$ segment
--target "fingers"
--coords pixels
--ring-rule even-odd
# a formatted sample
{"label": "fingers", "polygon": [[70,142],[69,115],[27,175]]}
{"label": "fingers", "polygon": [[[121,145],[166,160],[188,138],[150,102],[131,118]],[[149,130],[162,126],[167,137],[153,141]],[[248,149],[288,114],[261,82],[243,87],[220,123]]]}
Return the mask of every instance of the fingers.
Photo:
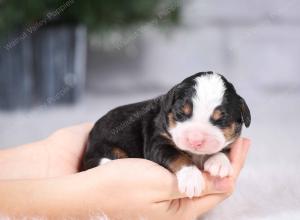
{"label": "fingers", "polygon": [[212,177],[209,175],[206,176],[206,181],[207,185],[206,189],[203,194],[206,195],[211,194],[230,193],[233,191],[236,178],[237,178],[245,162],[248,150],[249,150],[250,144],[250,140],[245,138],[240,138],[235,142],[233,143],[229,157],[230,157],[231,163],[233,169],[233,173],[232,176],[224,178],[218,178]]}
{"label": "fingers", "polygon": [[66,137],[75,136],[79,135],[84,136],[89,133],[93,126],[93,124],[91,123],[83,123],[81,124],[75,125],[63,128],[60,129],[54,132],[51,136],[64,136]]}
{"label": "fingers", "polygon": [[196,198],[192,200],[186,200],[186,206],[185,204],[186,209],[184,211],[189,218],[187,219],[195,219],[200,216],[212,209],[225,199],[227,198],[222,194],[213,194],[211,195],[207,195],[202,197]]}
{"label": "fingers", "polygon": [[75,125],[57,130],[44,141],[45,145],[45,149],[47,152],[49,158],[53,158],[52,161],[64,161],[63,163],[68,165],[68,167],[72,168],[72,172],[77,172],[79,169],[81,163],[81,159],[86,147],[89,133],[92,128],[93,124],[91,123],[85,123],[83,124]]}
{"label": "fingers", "polygon": [[[225,194],[223,195],[231,194],[234,188],[236,178],[237,178],[244,164],[250,144],[250,139],[241,138],[233,143],[231,151],[229,156],[230,158],[233,169],[233,173],[232,176],[224,178],[214,177],[210,176],[208,173],[202,172],[205,184],[205,187],[201,193],[200,197],[213,194]],[[176,180],[174,185],[174,182],[171,189],[172,191],[170,199],[175,199],[188,197],[184,194],[179,192]]]}
{"label": "fingers", "polygon": [[208,174],[205,173],[204,175],[206,176],[206,185],[205,189],[202,194],[202,196],[214,194],[221,194],[228,193],[232,192],[232,191],[234,187],[234,182],[232,177],[227,177],[223,178],[217,177],[213,177]]}
{"label": "fingers", "polygon": [[231,148],[230,155],[229,155],[233,169],[233,174],[232,176],[236,179],[240,172],[245,162],[248,151],[251,143],[249,139],[243,138],[239,138],[237,141],[232,144]]}
{"label": "fingers", "polygon": [[[201,197],[212,194],[225,194],[229,192],[232,192],[234,184],[234,180],[230,177],[226,178],[213,177],[206,173],[202,173],[205,185],[205,186],[200,196]],[[165,185],[165,192],[169,192],[168,196],[163,199],[164,200],[170,200],[186,198],[188,196],[185,194],[180,192],[178,188],[178,184],[176,179],[174,175],[173,179],[175,179],[171,182],[171,186],[169,185]]]}
{"label": "fingers", "polygon": [[[232,148],[230,154],[230,158],[233,168],[233,176],[221,179],[209,177],[209,176],[205,178],[207,183],[207,187],[205,191],[203,196],[196,198],[192,200],[186,200],[186,206],[187,208],[186,213],[189,213],[191,219],[194,219],[215,207],[217,205],[229,196],[233,192],[235,181],[239,174],[245,162],[246,158],[250,145],[250,140],[245,138],[239,138],[234,144],[233,142]],[[224,193],[218,193],[223,192]]]}
{"label": "fingers", "polygon": [[49,136],[48,140],[50,140],[56,144],[69,145],[75,145],[81,147],[83,143],[85,143],[89,133],[92,128],[93,124],[91,123],[84,123],[82,124],[76,125],[64,128],[62,128],[56,131],[51,135]]}
{"label": "fingers", "polygon": [[85,132],[83,133],[89,132],[92,128],[94,124],[89,122],[85,122],[87,123],[84,123],[72,126],[65,128],[66,129],[73,130],[71,131],[78,132]]}

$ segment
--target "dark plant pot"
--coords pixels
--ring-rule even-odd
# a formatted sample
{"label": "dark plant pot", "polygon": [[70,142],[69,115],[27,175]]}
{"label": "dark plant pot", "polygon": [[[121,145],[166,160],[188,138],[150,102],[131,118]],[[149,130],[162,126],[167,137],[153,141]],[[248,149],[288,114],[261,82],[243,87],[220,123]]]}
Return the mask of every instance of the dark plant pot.
{"label": "dark plant pot", "polygon": [[78,100],[84,89],[86,70],[87,31],[85,27],[80,25],[63,25],[51,25],[43,27],[31,35],[27,31],[22,32],[26,35],[20,35],[15,38],[11,37],[7,42],[18,42],[9,48],[3,47],[0,52],[0,108],[9,110],[19,108],[27,108],[36,105],[52,105],[60,103],[73,103]]}
{"label": "dark plant pot", "polygon": [[10,48],[3,46],[0,50],[0,108],[5,110],[9,110],[17,108],[26,108],[30,107],[33,103],[33,62],[33,56],[32,43],[31,38],[26,38],[22,39],[18,38],[10,37],[6,39],[5,43],[9,43],[14,41],[17,42],[14,46]]}
{"label": "dark plant pot", "polygon": [[36,84],[35,92],[37,100],[40,103],[54,104],[57,103],[74,103],[80,96],[84,88],[86,71],[86,58],[87,32],[85,27],[80,25],[57,25],[55,26],[50,26],[43,28],[36,33],[34,37],[35,71],[35,86]]}

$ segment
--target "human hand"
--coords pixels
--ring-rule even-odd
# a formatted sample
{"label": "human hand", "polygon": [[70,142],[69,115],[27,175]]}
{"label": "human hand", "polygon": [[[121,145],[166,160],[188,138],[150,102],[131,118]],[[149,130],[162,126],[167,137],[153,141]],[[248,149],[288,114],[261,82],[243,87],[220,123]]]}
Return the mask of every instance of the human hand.
{"label": "human hand", "polygon": [[55,132],[51,135],[44,141],[46,146],[49,150],[48,149],[49,156],[53,158],[53,163],[48,165],[51,167],[56,167],[56,169],[52,171],[51,176],[63,176],[69,174],[73,174],[79,172],[83,155],[85,150],[89,133],[93,126],[93,123],[86,123],[78,125],[60,129]]}
{"label": "human hand", "polygon": [[79,170],[81,160],[89,133],[93,125],[91,122],[60,129],[56,131],[47,138],[33,143],[22,145],[17,147],[0,150],[0,180],[3,179],[42,178],[57,177],[77,173]]}
{"label": "human hand", "polygon": [[[176,177],[166,169],[150,161],[142,159],[126,159],[116,160],[85,172],[82,177],[84,179],[89,179],[89,184],[96,184],[85,191],[85,196],[90,199],[88,207],[93,207],[93,210],[98,210],[100,214],[103,213],[113,219],[161,219],[166,220],[170,219],[174,220],[194,219],[211,209],[230,195],[233,191],[236,180],[245,161],[250,142],[248,139],[239,139],[232,145],[232,149],[229,156],[233,168],[233,172],[232,176],[225,178],[220,178],[212,177],[204,173],[206,187],[201,196],[197,198],[189,199],[178,191],[177,182]],[[103,180],[99,185],[99,177]],[[98,191],[102,193],[94,193]]]}
{"label": "human hand", "polygon": [[[0,155],[0,179],[41,178],[41,181],[27,180],[12,182],[3,182],[2,191],[4,204],[9,208],[9,203],[5,198],[5,192],[8,198],[18,198],[20,213],[36,213],[57,218],[75,216],[84,219],[88,216],[95,216],[103,213],[114,219],[132,219],[142,217],[146,217],[150,219],[193,219],[214,207],[232,193],[236,179],[244,163],[249,145],[249,140],[240,139],[233,145],[230,156],[234,172],[232,176],[224,179],[213,178],[204,173],[206,188],[200,198],[188,199],[177,190],[177,181],[174,175],[162,167],[150,161],[142,159],[128,159],[116,160],[102,166],[80,173],[78,171],[86,140],[92,124],[83,124],[59,130],[46,139],[35,143],[3,151]],[[34,191],[35,195],[30,207],[24,199],[30,197]],[[10,152],[13,156],[12,160],[6,160]],[[17,189],[9,190],[14,184],[18,185]],[[8,170],[4,166],[11,164]],[[16,201],[11,202],[16,208]],[[47,177],[58,177],[49,179]]]}

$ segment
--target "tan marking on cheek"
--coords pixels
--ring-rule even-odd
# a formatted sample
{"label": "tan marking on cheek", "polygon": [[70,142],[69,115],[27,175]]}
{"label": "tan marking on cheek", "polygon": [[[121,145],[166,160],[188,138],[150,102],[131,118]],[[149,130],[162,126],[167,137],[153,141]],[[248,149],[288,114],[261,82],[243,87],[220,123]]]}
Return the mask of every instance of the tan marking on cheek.
{"label": "tan marking on cheek", "polygon": [[173,113],[169,113],[168,116],[168,122],[169,128],[174,128],[176,125],[176,120],[175,122]]}
{"label": "tan marking on cheek", "polygon": [[164,139],[165,137],[165,141],[166,139],[170,145],[174,145],[174,148],[176,148],[176,146],[173,140],[171,135],[167,133],[163,132],[160,133],[160,134]]}
{"label": "tan marking on cheek", "polygon": [[236,123],[232,123],[231,125],[223,129],[222,129],[224,136],[226,140],[226,141],[230,141],[231,140],[235,137],[236,133]]}
{"label": "tan marking on cheek", "polygon": [[176,159],[172,161],[169,165],[170,170],[175,173],[181,169],[181,168],[185,166],[189,166],[193,164],[193,163],[190,157],[187,155],[183,153],[179,155]]}
{"label": "tan marking on cheek", "polygon": [[113,147],[112,152],[113,155],[118,159],[124,158],[128,158],[128,156],[125,151],[124,151],[121,149],[117,147]]}
{"label": "tan marking on cheek", "polygon": [[192,108],[190,104],[187,103],[183,106],[182,111],[183,111],[185,115],[191,115],[192,111]]}
{"label": "tan marking on cheek", "polygon": [[215,109],[212,115],[212,119],[216,121],[220,119],[222,116],[222,112],[221,111],[217,109],[216,111]]}
{"label": "tan marking on cheek", "polygon": [[163,132],[159,134],[161,135],[161,136],[169,140],[171,140],[171,138],[167,133]]}

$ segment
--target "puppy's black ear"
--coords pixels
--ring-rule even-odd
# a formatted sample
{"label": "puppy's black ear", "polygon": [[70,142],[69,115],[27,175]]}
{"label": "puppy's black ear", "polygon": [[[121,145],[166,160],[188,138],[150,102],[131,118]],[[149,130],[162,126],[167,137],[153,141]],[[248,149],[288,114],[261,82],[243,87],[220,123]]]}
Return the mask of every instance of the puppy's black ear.
{"label": "puppy's black ear", "polygon": [[242,119],[244,123],[247,128],[250,126],[251,122],[251,114],[249,109],[245,101],[242,97],[239,96],[240,103],[240,107]]}
{"label": "puppy's black ear", "polygon": [[174,103],[176,92],[178,85],[174,86],[169,92],[168,90],[168,93],[164,95],[162,100],[161,105],[163,108],[166,114],[167,113],[171,110],[171,109]]}

